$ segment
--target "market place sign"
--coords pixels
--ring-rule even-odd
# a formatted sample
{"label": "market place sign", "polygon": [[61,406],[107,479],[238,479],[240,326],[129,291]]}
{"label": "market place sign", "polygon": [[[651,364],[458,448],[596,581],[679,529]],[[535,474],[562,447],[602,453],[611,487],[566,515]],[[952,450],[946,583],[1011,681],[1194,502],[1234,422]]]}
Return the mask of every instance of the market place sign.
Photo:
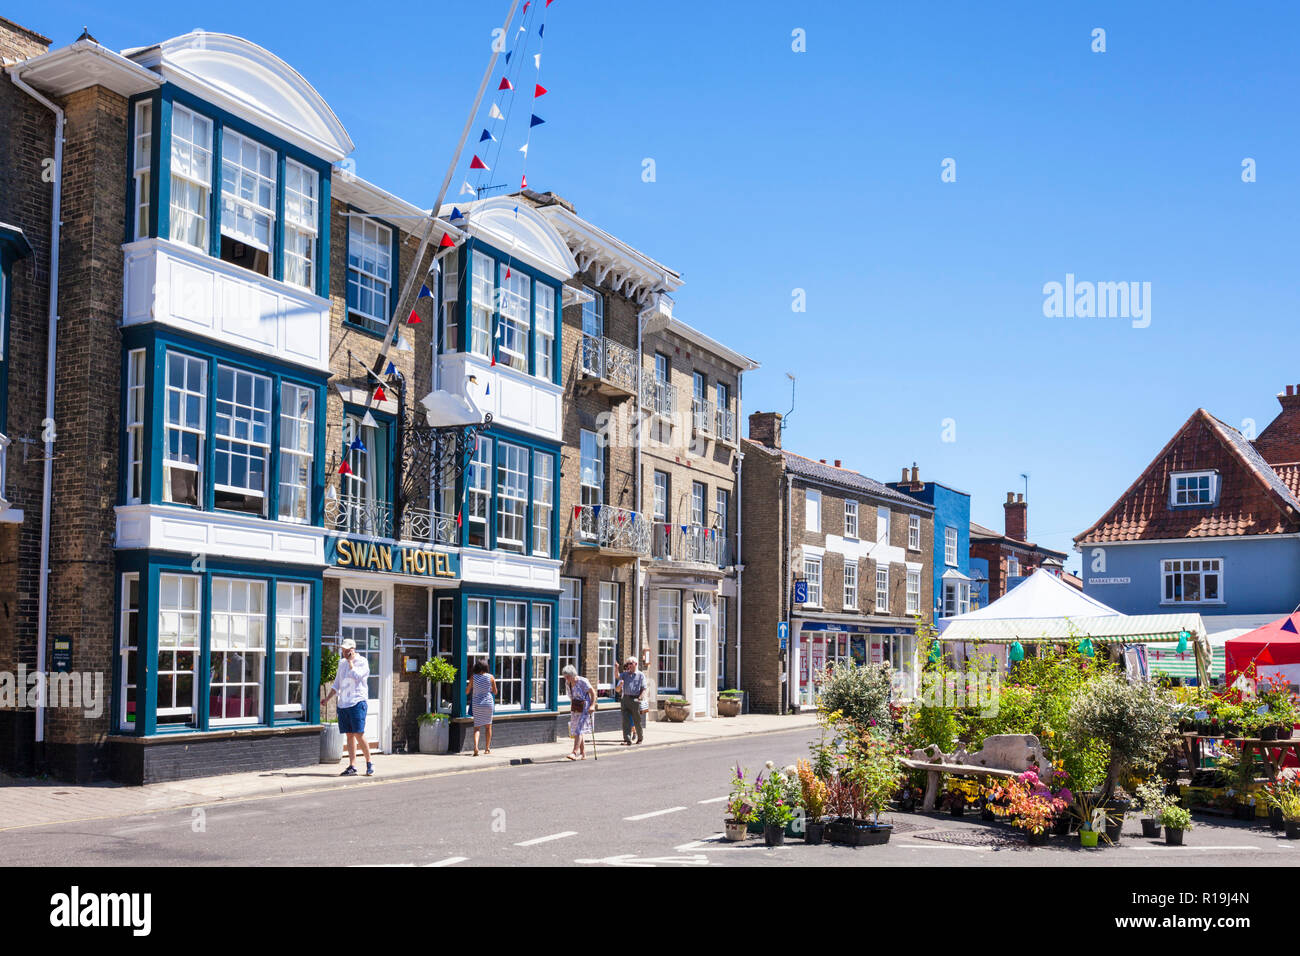
{"label": "market place sign", "polygon": [[333,566],[358,570],[438,578],[457,578],[455,555],[417,547],[337,537],[327,544],[328,559]]}

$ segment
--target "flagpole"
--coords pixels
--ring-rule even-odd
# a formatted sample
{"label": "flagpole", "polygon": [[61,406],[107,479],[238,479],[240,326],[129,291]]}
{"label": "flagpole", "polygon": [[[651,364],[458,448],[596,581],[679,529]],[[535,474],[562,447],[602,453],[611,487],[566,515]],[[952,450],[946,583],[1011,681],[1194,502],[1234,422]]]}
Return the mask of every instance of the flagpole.
{"label": "flagpole", "polygon": [[[475,99],[425,227],[416,255],[402,288],[396,309],[386,330],[382,347],[373,368],[376,375],[385,367],[399,323],[404,315],[408,314],[413,305],[410,300],[424,258],[438,221],[439,212],[458,164],[500,52],[494,43],[491,57],[482,77]],[[502,28],[502,38],[506,37],[520,0],[512,0],[509,12]]]}

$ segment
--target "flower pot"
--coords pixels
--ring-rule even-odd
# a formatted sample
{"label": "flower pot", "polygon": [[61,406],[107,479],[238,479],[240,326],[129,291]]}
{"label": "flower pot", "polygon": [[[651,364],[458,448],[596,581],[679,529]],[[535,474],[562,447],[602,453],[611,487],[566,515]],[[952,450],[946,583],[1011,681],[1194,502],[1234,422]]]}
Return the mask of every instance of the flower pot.
{"label": "flower pot", "polygon": [[1165,839],[1166,845],[1173,846],[1182,846],[1184,838],[1185,831],[1181,829],[1175,829],[1171,827],[1165,827]]}
{"label": "flower pot", "polygon": [[817,822],[806,822],[804,836],[805,843],[811,845],[821,845],[824,840],[826,828],[825,824]]}
{"label": "flower pot", "polygon": [[1300,839],[1300,820],[1284,820],[1284,826],[1286,839]]}
{"label": "flower pot", "polygon": [[883,845],[888,843],[892,832],[892,824],[869,824],[859,828],[858,846],[866,846]]}
{"label": "flower pot", "polygon": [[1278,739],[1278,734],[1279,728],[1275,725],[1261,727],[1259,734],[1259,739],[1263,741],[1273,741]]}
{"label": "flower pot", "polygon": [[1248,804],[1238,803],[1233,806],[1233,816],[1235,820],[1250,821],[1255,819],[1256,813],[1254,807]]}
{"label": "flower pot", "polygon": [[338,723],[325,723],[323,727],[320,740],[321,750],[320,762],[325,764],[336,763],[342,759],[346,737],[339,731]]}
{"label": "flower pot", "polygon": [[1026,842],[1032,846],[1041,846],[1046,844],[1048,835],[1047,830],[1036,832],[1030,830],[1026,832]]}
{"label": "flower pot", "polygon": [[1288,740],[1292,738],[1294,728],[1290,725],[1283,725],[1278,727],[1278,734],[1277,736],[1279,740]]}
{"label": "flower pot", "polygon": [[960,817],[964,815],[965,807],[964,803],[955,803],[950,806],[950,814],[956,817]]}
{"label": "flower pot", "polygon": [[769,847],[784,845],[785,831],[785,827],[779,824],[775,825],[765,825],[763,827],[763,834],[765,845]]}
{"label": "flower pot", "polygon": [[1062,814],[1055,819],[1052,829],[1052,833],[1057,836],[1068,836],[1071,831],[1072,818],[1067,814]]}
{"label": "flower pot", "polygon": [[1123,816],[1113,820],[1108,819],[1105,828],[1106,839],[1113,844],[1119,842],[1122,836],[1123,822]]}
{"label": "flower pot", "polygon": [[742,698],[738,696],[719,696],[717,699],[717,709],[719,717],[736,717],[741,713]]}
{"label": "flower pot", "polygon": [[1268,814],[1269,828],[1275,832],[1280,832],[1284,829],[1285,823],[1281,809],[1275,807],[1269,809]]}
{"label": "flower pot", "polygon": [[444,754],[448,752],[449,746],[449,720],[434,720],[419,723],[419,753],[428,754]]}
{"label": "flower pot", "polygon": [[666,720],[670,722],[685,722],[689,715],[689,704],[664,701],[664,715]]}
{"label": "flower pot", "polygon": [[1142,834],[1144,838],[1159,838],[1161,834],[1161,824],[1156,818],[1142,818],[1140,822],[1142,827]]}
{"label": "flower pot", "polygon": [[741,842],[746,838],[748,831],[747,823],[733,820],[724,820],[725,836],[726,842]]}
{"label": "flower pot", "polygon": [[1081,830],[1079,832],[1080,842],[1081,846],[1088,848],[1096,848],[1098,844],[1099,835],[1098,831],[1092,830]]}

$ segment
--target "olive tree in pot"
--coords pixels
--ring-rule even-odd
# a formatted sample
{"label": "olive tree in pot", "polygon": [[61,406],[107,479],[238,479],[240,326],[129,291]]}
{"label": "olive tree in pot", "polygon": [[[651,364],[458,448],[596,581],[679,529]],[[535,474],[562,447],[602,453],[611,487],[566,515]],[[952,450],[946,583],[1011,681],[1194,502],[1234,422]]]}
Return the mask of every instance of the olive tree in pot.
{"label": "olive tree in pot", "polygon": [[1091,739],[1099,741],[1108,748],[1107,772],[1101,795],[1103,802],[1109,802],[1122,774],[1150,772],[1167,755],[1176,722],[1170,695],[1152,683],[1141,681],[1131,683],[1119,673],[1112,673],[1088,683],[1069,711],[1067,725],[1069,734],[1078,740]]}
{"label": "olive tree in pot", "polygon": [[[342,759],[345,740],[339,730],[337,719],[326,720],[322,714],[322,732],[320,740],[321,750],[321,763],[336,763]],[[320,686],[322,693],[336,678],[339,659],[338,653],[329,648],[323,648],[321,658]]]}
{"label": "olive tree in pot", "polygon": [[432,684],[432,697],[434,712],[420,715],[418,719],[419,725],[419,752],[429,754],[445,754],[449,748],[449,715],[441,711],[438,703],[441,696],[440,686],[445,683],[455,683],[457,669],[442,657],[431,657],[422,664],[419,673]]}

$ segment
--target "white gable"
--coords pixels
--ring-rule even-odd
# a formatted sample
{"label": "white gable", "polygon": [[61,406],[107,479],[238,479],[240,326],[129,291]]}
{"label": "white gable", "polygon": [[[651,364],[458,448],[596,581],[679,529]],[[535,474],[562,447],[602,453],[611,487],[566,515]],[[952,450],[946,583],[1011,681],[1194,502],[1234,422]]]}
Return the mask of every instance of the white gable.
{"label": "white gable", "polygon": [[549,220],[527,202],[514,197],[501,196],[468,204],[466,231],[523,262],[559,280],[568,279],[579,271],[577,263],[564,240]]}
{"label": "white gable", "polygon": [[330,162],[337,162],[351,152],[354,145],[341,123],[321,95],[298,73],[277,56],[245,39],[227,34],[196,31],[148,48],[126,52],[129,57],[144,66],[159,72],[164,79],[265,130]]}

